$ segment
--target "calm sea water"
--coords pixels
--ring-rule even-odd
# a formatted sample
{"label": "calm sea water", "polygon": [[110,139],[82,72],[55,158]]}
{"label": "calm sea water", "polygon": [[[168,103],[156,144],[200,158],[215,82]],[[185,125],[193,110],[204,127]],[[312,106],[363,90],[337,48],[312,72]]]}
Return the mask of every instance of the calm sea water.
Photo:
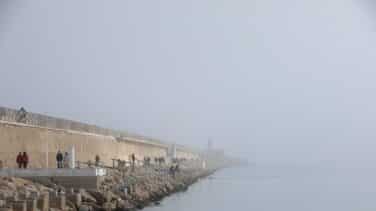
{"label": "calm sea water", "polygon": [[376,210],[376,167],[344,167],[302,166],[286,165],[282,166],[272,165],[256,165],[248,167],[226,169],[216,173],[210,178],[204,179],[190,187],[187,192],[176,194],[163,200],[160,206],[146,208],[145,211],[210,211],[214,210],[219,211],[247,211],[251,210],[260,211],[344,211],[360,211]]}

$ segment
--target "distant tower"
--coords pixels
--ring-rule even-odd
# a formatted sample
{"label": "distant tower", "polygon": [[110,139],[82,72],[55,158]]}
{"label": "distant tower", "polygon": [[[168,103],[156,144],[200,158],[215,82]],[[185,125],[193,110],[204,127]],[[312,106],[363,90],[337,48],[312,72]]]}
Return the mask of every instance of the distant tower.
{"label": "distant tower", "polygon": [[212,146],[213,148],[212,143],[212,142],[210,138],[208,140],[208,149],[206,150],[211,151],[213,149]]}
{"label": "distant tower", "polygon": [[171,148],[170,149],[170,157],[173,159],[177,158],[176,153],[176,144],[172,144]]}

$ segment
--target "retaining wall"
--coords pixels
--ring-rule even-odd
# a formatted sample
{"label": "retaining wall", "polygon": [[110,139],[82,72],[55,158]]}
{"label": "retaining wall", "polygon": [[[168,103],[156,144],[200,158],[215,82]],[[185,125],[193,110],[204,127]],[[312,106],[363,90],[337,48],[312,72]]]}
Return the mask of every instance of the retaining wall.
{"label": "retaining wall", "polygon": [[133,140],[131,141],[118,140],[114,137],[110,136],[57,129],[45,128],[17,123],[5,122],[0,122],[0,158],[6,167],[16,167],[16,157],[19,152],[28,151],[31,168],[48,168],[56,166],[55,157],[58,150],[68,151],[71,146],[74,146],[76,151],[76,160],[85,162],[89,160],[93,161],[97,153],[106,165],[112,165],[112,158],[125,160],[129,160],[129,156],[134,152],[139,160],[145,156],[154,157],[167,157],[167,148],[159,145],[154,145]]}
{"label": "retaining wall", "polygon": [[[135,153],[137,158],[141,160],[145,157],[166,157],[172,144],[155,139],[125,132],[108,129],[89,124],[79,122],[30,112],[26,112],[26,118],[21,122],[17,122],[19,115],[19,111],[17,110],[0,106],[0,160],[5,161],[9,165],[14,165],[15,157],[19,151],[26,151],[30,153],[31,159],[31,165],[34,167],[50,167],[55,165],[55,155],[57,150],[68,151],[69,146],[75,146],[76,150],[76,160],[83,161],[93,160],[96,154],[100,155],[101,159],[108,164],[112,163],[111,159],[116,158],[127,160],[132,153]],[[176,145],[176,156],[179,158],[193,159],[198,157],[199,152],[180,145]]]}

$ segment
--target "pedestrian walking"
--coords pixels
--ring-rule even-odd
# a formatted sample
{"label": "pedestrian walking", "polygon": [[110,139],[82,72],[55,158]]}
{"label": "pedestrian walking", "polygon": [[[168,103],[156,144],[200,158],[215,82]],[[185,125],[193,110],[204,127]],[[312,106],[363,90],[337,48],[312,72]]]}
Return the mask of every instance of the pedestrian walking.
{"label": "pedestrian walking", "polygon": [[57,167],[58,168],[63,168],[63,155],[60,150],[59,150],[56,155]]}
{"label": "pedestrian walking", "polygon": [[95,157],[95,166],[97,166],[97,168],[100,164],[100,157],[101,156],[97,155]]}
{"label": "pedestrian walking", "polygon": [[29,160],[29,158],[26,152],[23,152],[22,159],[22,165],[25,170],[28,166]]}
{"label": "pedestrian walking", "polygon": [[16,159],[16,160],[18,167],[18,168],[22,168],[23,164],[22,163],[22,154],[20,151]]}
{"label": "pedestrian walking", "polygon": [[136,158],[134,153],[133,152],[131,156],[132,164],[132,172],[134,172],[135,168],[135,164]]}

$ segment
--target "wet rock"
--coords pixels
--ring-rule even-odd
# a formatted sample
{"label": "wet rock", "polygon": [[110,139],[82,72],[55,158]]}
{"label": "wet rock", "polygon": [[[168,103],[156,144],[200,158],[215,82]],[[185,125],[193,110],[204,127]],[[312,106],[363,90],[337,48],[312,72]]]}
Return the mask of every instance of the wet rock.
{"label": "wet rock", "polygon": [[[161,200],[166,196],[178,191],[185,191],[189,186],[200,178],[208,175],[212,172],[207,172],[199,170],[188,170],[180,172],[173,177],[166,171],[162,169],[157,170],[150,168],[148,169],[140,169],[134,172],[126,174],[116,171],[111,171],[109,175],[103,180],[100,187],[96,190],[88,190],[80,189],[78,193],[73,191],[66,190],[51,181],[47,184],[49,187],[44,186],[33,182],[17,178],[4,178],[0,177],[0,199],[9,199],[15,201],[19,198],[31,198],[35,199],[40,198],[42,194],[48,192],[51,196],[66,195],[67,205],[70,209],[86,211],[87,210],[130,210],[141,209],[151,204],[159,205]],[[78,195],[81,200],[76,200]]]}

